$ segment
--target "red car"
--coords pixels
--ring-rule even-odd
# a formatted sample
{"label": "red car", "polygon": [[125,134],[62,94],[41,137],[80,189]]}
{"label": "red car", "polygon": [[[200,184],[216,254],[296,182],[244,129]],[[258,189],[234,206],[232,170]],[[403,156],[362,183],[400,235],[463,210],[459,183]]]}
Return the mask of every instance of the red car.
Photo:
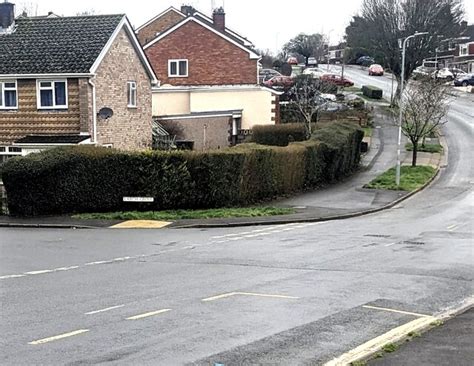
{"label": "red car", "polygon": [[325,81],[332,84],[345,87],[352,86],[354,85],[354,83],[348,79],[344,78],[343,79],[340,75],[332,74],[325,74],[320,77],[320,80]]}
{"label": "red car", "polygon": [[288,88],[292,86],[293,86],[294,82],[293,78],[289,76],[279,75],[280,76],[275,76],[263,82],[264,85],[270,87],[279,87]]}
{"label": "red car", "polygon": [[384,72],[384,70],[382,66],[378,64],[373,64],[368,68],[368,72],[369,76],[375,75],[376,76],[383,76]]}

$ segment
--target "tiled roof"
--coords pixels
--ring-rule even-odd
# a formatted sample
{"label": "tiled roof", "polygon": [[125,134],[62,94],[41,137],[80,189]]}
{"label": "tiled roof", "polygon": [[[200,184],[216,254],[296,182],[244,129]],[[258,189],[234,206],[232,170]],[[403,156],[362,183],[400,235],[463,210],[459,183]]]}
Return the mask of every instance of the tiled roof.
{"label": "tiled roof", "polygon": [[96,16],[62,17],[58,18],[18,18],[15,23],[17,28],[13,33],[0,35],[0,74],[39,74],[62,73],[88,73],[90,69],[122,19],[125,15],[100,15]]}
{"label": "tiled roof", "polygon": [[223,32],[216,27],[213,22],[197,14],[192,15],[197,19],[204,23],[213,28],[220,33],[221,33],[236,42],[240,44],[247,49],[252,52],[257,53],[255,49],[249,46],[245,45],[245,44],[242,40],[242,39],[236,37],[228,31],[228,28]]}

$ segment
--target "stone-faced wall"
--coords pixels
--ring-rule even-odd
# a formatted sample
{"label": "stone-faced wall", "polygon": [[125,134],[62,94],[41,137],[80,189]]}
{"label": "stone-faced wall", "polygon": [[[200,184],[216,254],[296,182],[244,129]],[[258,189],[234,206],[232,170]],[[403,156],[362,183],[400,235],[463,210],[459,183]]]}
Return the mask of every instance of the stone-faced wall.
{"label": "stone-faced wall", "polygon": [[[98,144],[109,144],[116,148],[127,150],[143,149],[151,146],[152,138],[152,115],[151,82],[145,68],[136,52],[126,31],[122,29],[104,58],[97,71],[97,76],[94,82],[96,86],[96,102],[97,112],[104,107],[113,109],[113,116],[107,120],[97,119]],[[127,106],[127,81],[135,81],[137,86],[137,108],[131,108]]]}
{"label": "stone-faced wall", "polygon": [[184,16],[180,14],[173,10],[170,10],[149,24],[142,28],[137,32],[137,36],[142,46],[156,38],[157,33],[163,32],[165,30],[171,27],[179,22],[184,19]]}
{"label": "stone-faced wall", "polygon": [[[249,53],[194,21],[190,21],[149,47],[145,51],[156,74],[162,85],[169,84],[174,86],[185,85],[208,85],[257,84],[257,60],[249,58]],[[168,77],[168,63],[169,59],[188,59],[188,77]]]}

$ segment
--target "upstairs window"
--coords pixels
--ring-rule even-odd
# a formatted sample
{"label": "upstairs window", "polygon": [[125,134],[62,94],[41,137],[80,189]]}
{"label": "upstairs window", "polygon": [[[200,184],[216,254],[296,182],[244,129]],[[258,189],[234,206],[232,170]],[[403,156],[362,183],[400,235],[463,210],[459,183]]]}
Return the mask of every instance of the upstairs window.
{"label": "upstairs window", "polygon": [[0,81],[0,109],[18,109],[17,92],[17,84],[16,80],[14,81]]}
{"label": "upstairs window", "polygon": [[135,81],[131,81],[127,82],[127,105],[129,108],[133,108],[137,107],[137,86]]}
{"label": "upstairs window", "polygon": [[37,85],[38,109],[67,109],[68,106],[67,84],[66,80],[40,80]]}
{"label": "upstairs window", "polygon": [[168,76],[171,77],[187,77],[188,75],[188,61],[187,59],[183,59],[181,60],[169,60],[168,63]]}

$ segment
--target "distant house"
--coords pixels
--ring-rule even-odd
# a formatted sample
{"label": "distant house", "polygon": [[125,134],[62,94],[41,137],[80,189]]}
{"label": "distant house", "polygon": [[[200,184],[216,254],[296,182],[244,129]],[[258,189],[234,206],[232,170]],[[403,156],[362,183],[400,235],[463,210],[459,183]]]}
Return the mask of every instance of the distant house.
{"label": "distant house", "polygon": [[22,155],[54,146],[77,144],[89,144],[104,145],[121,149],[132,150],[150,146],[152,138],[152,122],[151,87],[156,81],[156,77],[125,15],[84,16],[74,17],[21,17],[14,19],[14,3],[0,3],[0,162],[15,155]]}
{"label": "distant house", "polygon": [[184,6],[179,10],[171,7],[137,29],[137,34],[142,43],[146,54],[161,84],[153,89],[153,114],[162,126],[176,134],[178,142],[182,140],[198,149],[218,148],[236,144],[244,138],[256,124],[274,124],[279,122],[278,99],[280,92],[258,85],[258,63],[260,56],[254,49],[251,42],[226,26],[224,9],[220,8],[214,10],[212,19],[189,6]]}
{"label": "distant house", "polygon": [[461,30],[458,36],[441,40],[440,45],[434,52],[436,57],[431,57],[426,60],[433,61],[437,62],[438,68],[451,67],[459,68],[469,73],[474,73],[474,24],[469,25],[465,20],[461,24]]}

